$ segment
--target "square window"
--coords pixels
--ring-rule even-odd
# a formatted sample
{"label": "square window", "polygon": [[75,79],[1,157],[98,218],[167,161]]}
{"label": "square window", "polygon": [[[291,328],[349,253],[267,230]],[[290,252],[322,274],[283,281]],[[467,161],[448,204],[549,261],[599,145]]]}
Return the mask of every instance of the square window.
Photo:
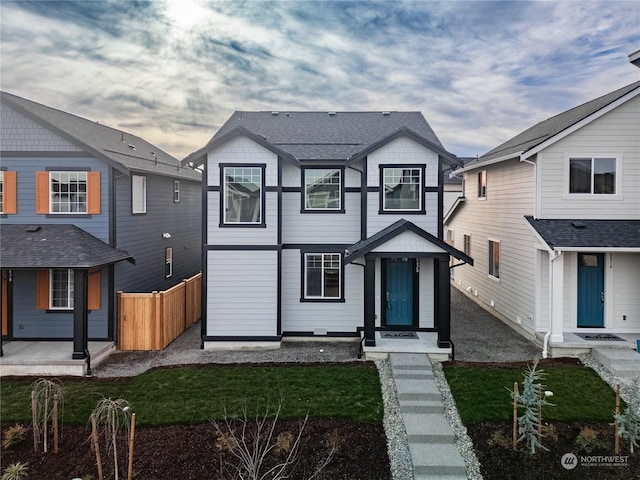
{"label": "square window", "polygon": [[616,194],[616,158],[569,158],[569,194]]}
{"label": "square window", "polygon": [[87,172],[59,171],[49,171],[50,191],[50,213],[87,213]]}
{"label": "square window", "polygon": [[223,167],[224,189],[223,196],[224,224],[254,224],[261,225],[263,222],[263,193],[264,189],[263,178],[263,167]]}
{"label": "square window", "polygon": [[487,192],[487,174],[486,170],[484,170],[478,173],[478,195],[477,193],[478,198],[486,198]]}
{"label": "square window", "polygon": [[423,208],[423,168],[386,168],[382,167],[382,211],[416,211],[421,212]]}
{"label": "square window", "polygon": [[341,298],[341,283],[342,281],[341,254],[331,253],[306,253],[304,256],[304,299],[324,300],[326,299],[335,300]]}
{"label": "square window", "polygon": [[497,279],[501,278],[500,277],[500,242],[489,240],[489,257],[488,261],[489,267],[489,275]]}
{"label": "square window", "polygon": [[146,177],[138,175],[132,175],[132,214],[142,214],[146,213]]}
{"label": "square window", "polygon": [[336,169],[324,169],[308,168],[303,170],[305,190],[305,199],[304,210],[310,211],[341,210],[342,206],[342,170]]}

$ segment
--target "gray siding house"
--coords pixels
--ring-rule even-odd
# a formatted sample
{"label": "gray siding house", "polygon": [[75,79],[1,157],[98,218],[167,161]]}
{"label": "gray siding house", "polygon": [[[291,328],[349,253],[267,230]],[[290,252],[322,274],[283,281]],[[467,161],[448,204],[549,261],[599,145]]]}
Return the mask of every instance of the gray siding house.
{"label": "gray siding house", "polygon": [[461,164],[455,156],[446,151],[420,112],[238,112],[233,114],[206,146],[184,159],[204,166],[203,262],[204,266],[203,347],[276,346],[283,337],[364,337],[365,346],[375,346],[380,330],[437,332],[437,344],[443,349],[450,349],[449,276],[450,255],[471,264],[471,258],[446,244],[442,239],[443,199],[443,172]]}
{"label": "gray siding house", "polygon": [[200,271],[201,247],[199,239],[201,212],[200,205],[201,173],[180,165],[178,160],[139,137],[2,91],[1,96],[0,215],[2,286],[2,336],[4,340],[74,340],[73,358],[84,358],[87,340],[116,340],[117,291],[146,292],[168,288]]}
{"label": "gray siding house", "polygon": [[544,352],[555,356],[588,352],[593,345],[624,344],[619,339],[634,340],[640,331],[640,115],[640,82],[636,82],[538,123],[468,164],[456,174],[464,177],[464,195],[445,218],[448,238],[476,260],[473,266],[464,265],[453,271],[453,284],[510,325],[544,344]]}

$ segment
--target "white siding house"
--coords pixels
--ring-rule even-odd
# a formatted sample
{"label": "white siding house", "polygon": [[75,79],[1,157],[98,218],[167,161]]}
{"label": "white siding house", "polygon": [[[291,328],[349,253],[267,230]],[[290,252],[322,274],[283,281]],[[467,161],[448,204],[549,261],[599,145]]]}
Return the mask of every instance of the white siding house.
{"label": "white siding house", "polygon": [[445,226],[456,246],[475,259],[474,266],[465,265],[453,270],[452,283],[497,315],[532,337],[537,337],[553,355],[586,352],[594,335],[613,339],[612,334],[624,338],[640,331],[640,81],[537,124],[467,165],[456,174],[464,174],[465,196],[445,218]]}
{"label": "white siding house", "polygon": [[203,148],[184,159],[204,166],[205,223],[203,227],[205,278],[203,341],[204,348],[277,346],[283,337],[363,337],[366,346],[376,346],[376,332],[387,330],[436,332],[438,347],[449,352],[449,260],[451,255],[470,263],[472,259],[442,241],[443,172],[461,164],[456,157],[445,150],[420,112],[236,112]]}

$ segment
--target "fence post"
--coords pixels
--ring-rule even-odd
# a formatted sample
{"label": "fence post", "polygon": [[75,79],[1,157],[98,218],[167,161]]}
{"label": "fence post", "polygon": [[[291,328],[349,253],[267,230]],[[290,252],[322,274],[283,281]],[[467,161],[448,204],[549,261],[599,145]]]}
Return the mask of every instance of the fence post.
{"label": "fence post", "polygon": [[153,329],[152,335],[151,350],[162,350],[161,344],[162,332],[160,321],[161,315],[161,307],[160,298],[157,291],[152,291],[152,320],[151,324]]}

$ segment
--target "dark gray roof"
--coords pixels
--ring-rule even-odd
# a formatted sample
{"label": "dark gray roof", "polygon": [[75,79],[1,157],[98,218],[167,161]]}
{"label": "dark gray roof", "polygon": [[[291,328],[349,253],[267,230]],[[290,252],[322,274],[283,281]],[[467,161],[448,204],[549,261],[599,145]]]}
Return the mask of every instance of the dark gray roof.
{"label": "dark gray roof", "polygon": [[[627,94],[640,87],[640,80],[603,96],[571,109],[538,123],[481,156],[477,164],[507,155],[529,150],[533,148],[607,106]],[[469,165],[474,165],[473,161]]]}
{"label": "dark gray roof", "polygon": [[406,219],[400,219],[369,238],[356,243],[348,248],[344,259],[347,263],[355,260],[370,252],[379,246],[384,244],[403,232],[410,231],[416,234],[431,243],[441,248],[453,256],[473,266],[473,259],[467,255],[444,242],[428,232],[422,229]]}
{"label": "dark gray roof", "polygon": [[314,160],[345,161],[354,157],[380,142],[400,132],[410,132],[440,153],[455,160],[455,156],[446,151],[422,114],[417,112],[302,112],[236,111],[216,133],[206,146],[191,154],[185,160],[196,159],[239,129],[244,129],[263,139],[266,145],[274,148],[297,160]]}
{"label": "dark gray roof", "polygon": [[201,173],[181,166],[179,160],[141,138],[123,131],[119,130],[22,98],[6,92],[0,92],[0,102],[17,111],[76,145],[88,154],[97,158],[104,160],[124,172],[142,172],[200,181]]}
{"label": "dark gray roof", "polygon": [[0,225],[0,262],[3,268],[85,268],[99,267],[125,260],[133,261],[133,257],[123,250],[114,248],[78,227],[68,224],[46,224],[38,225],[16,224],[4,224]]}
{"label": "dark gray roof", "polygon": [[640,220],[582,220],[560,219],[534,219],[530,216],[525,216],[526,219],[545,242],[553,249],[574,248],[630,248],[635,249],[640,248]]}

